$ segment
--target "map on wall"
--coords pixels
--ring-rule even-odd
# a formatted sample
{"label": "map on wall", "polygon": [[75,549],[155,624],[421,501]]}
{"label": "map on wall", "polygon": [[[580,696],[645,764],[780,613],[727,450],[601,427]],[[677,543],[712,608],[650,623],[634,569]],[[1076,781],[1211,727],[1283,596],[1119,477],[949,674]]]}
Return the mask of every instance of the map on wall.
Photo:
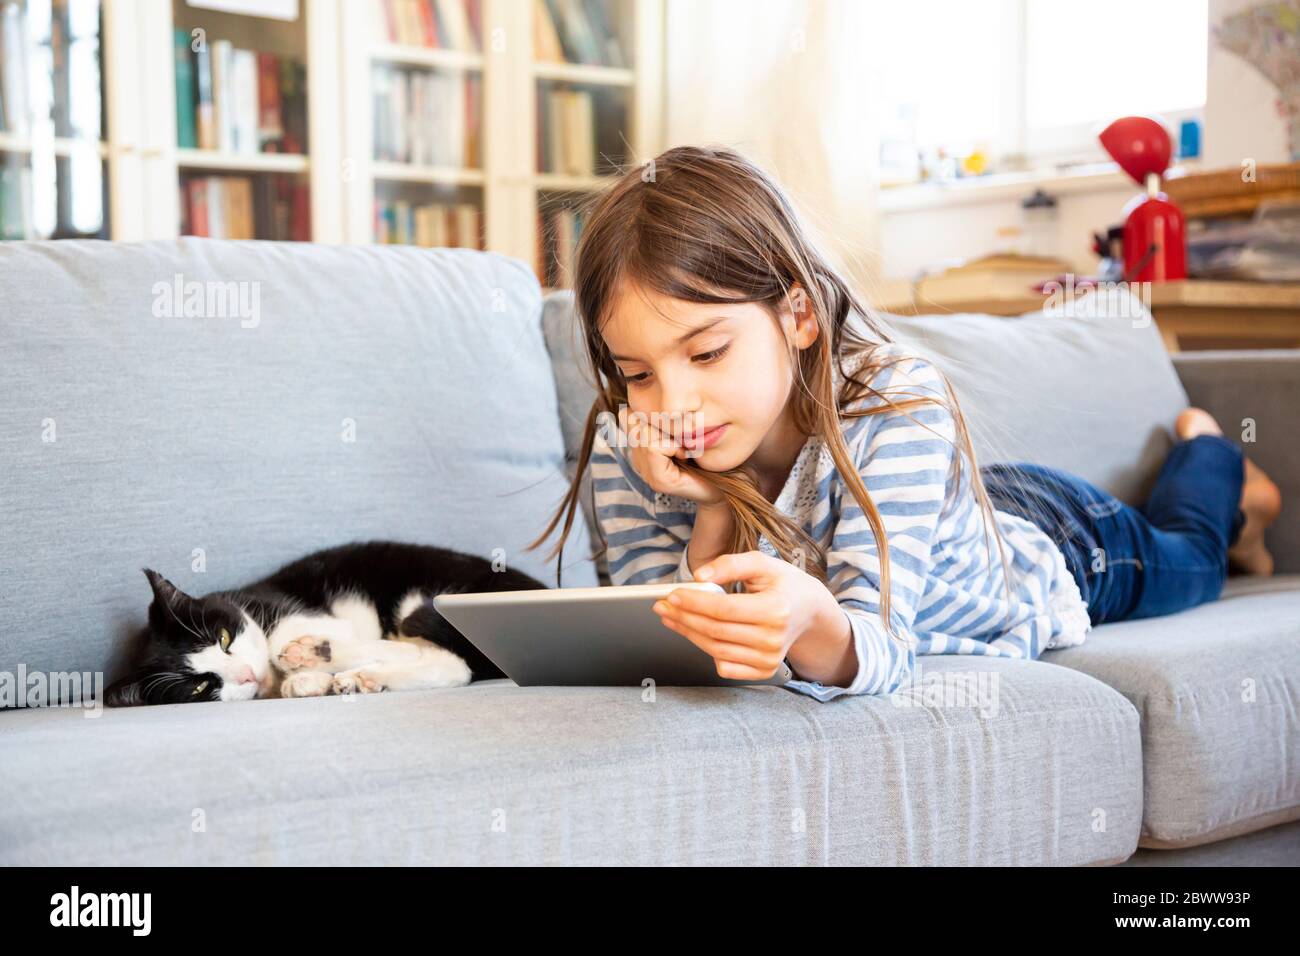
{"label": "map on wall", "polygon": [[1277,109],[1287,126],[1288,146],[1292,160],[1300,160],[1300,0],[1282,0],[1252,7],[1227,17],[1213,30],[1213,38],[1218,46],[1250,63],[1278,92]]}

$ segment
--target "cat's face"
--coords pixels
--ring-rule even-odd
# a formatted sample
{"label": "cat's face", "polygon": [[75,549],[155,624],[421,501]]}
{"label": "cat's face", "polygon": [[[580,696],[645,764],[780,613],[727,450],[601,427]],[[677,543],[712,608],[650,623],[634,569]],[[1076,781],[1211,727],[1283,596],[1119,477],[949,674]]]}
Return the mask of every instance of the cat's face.
{"label": "cat's face", "polygon": [[260,626],[241,608],[218,595],[201,598],[190,597],[153,570],[145,571],[154,594],[139,654],[129,675],[110,686],[105,695],[106,706],[241,700],[251,699],[268,690],[273,677],[266,638]]}

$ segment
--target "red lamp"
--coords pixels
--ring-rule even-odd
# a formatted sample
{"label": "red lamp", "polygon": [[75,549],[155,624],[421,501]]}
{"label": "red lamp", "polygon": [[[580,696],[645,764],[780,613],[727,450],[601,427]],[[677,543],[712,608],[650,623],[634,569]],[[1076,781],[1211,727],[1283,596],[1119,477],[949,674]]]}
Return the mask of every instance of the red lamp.
{"label": "red lamp", "polygon": [[1160,189],[1162,175],[1168,167],[1172,153],[1172,140],[1162,124],[1148,117],[1133,116],[1116,119],[1100,133],[1099,138],[1107,153],[1147,192],[1136,197],[1125,206],[1126,219],[1122,239],[1126,281],[1168,281],[1186,278],[1186,234],[1184,214]]}

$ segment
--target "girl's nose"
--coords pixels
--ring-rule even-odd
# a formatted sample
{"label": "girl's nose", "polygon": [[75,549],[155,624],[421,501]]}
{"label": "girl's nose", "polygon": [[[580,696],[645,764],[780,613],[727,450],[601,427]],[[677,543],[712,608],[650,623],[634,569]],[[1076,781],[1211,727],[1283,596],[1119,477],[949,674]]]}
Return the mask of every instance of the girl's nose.
{"label": "girl's nose", "polygon": [[687,431],[693,429],[692,419],[697,415],[700,407],[699,394],[695,387],[687,383],[664,385],[660,397],[660,406],[670,418],[679,418],[688,425]]}

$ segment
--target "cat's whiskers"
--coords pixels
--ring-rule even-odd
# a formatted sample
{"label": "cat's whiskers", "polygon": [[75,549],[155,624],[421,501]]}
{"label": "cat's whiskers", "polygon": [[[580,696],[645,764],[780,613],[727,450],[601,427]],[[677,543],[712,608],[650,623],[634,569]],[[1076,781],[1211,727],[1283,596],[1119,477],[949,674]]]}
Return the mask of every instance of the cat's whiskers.
{"label": "cat's whiskers", "polygon": [[188,625],[178,617],[174,608],[170,603],[166,603],[165,606],[175,622],[199,640],[205,640],[204,636],[192,627],[192,608],[190,612],[191,618],[191,624]]}
{"label": "cat's whiskers", "polygon": [[183,681],[185,676],[175,672],[159,672],[148,677],[142,685],[141,690],[141,695],[147,698],[157,685],[161,685],[158,691],[165,694],[170,687]]}

